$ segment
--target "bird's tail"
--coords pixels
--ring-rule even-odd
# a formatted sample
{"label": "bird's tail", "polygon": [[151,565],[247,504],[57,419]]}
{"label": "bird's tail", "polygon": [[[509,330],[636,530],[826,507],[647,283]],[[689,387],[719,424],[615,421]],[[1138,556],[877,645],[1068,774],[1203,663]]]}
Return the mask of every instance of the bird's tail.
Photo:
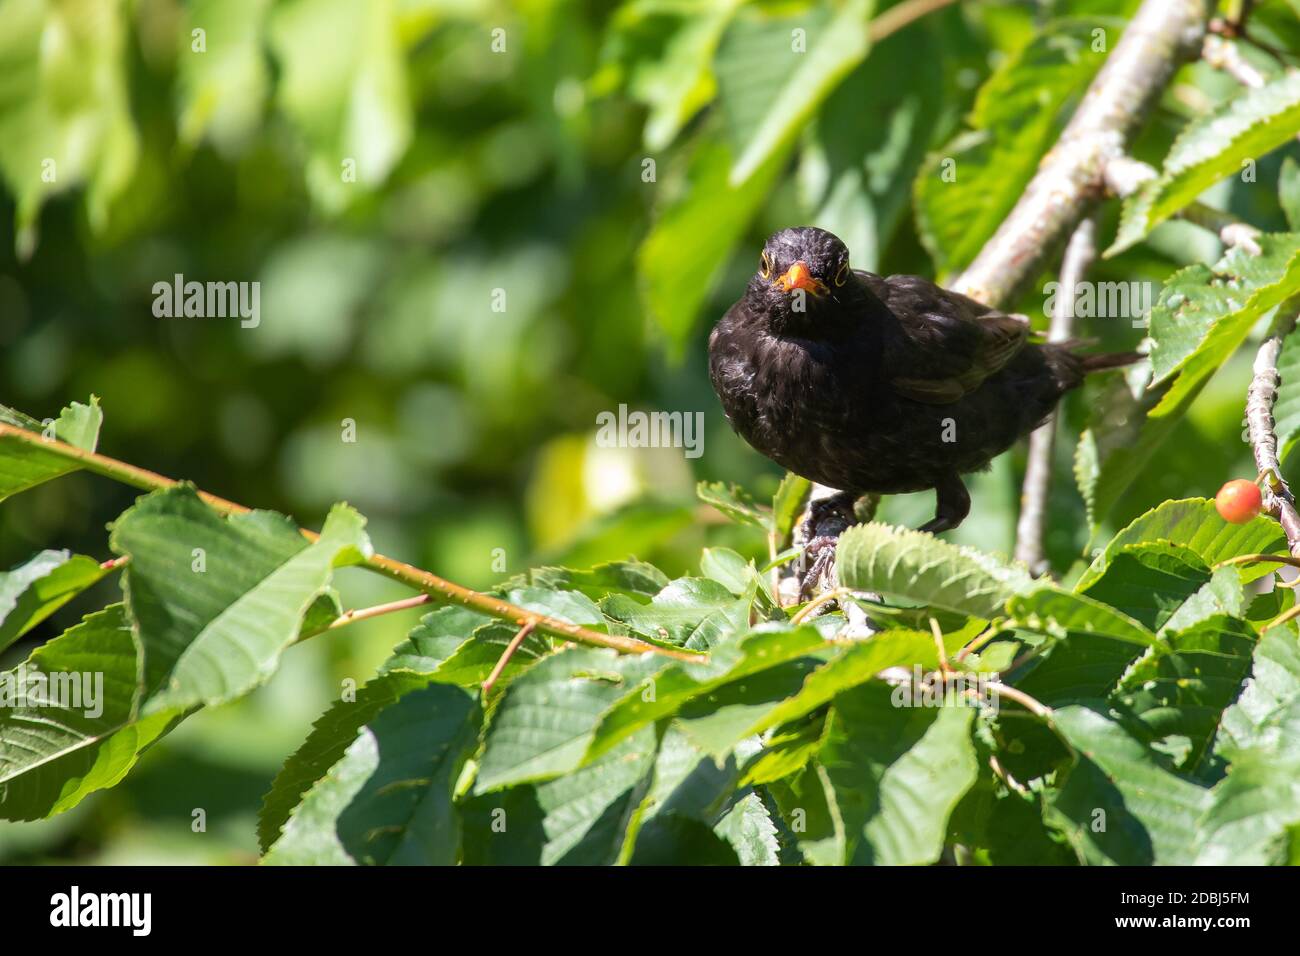
{"label": "bird's tail", "polygon": [[1144,357],[1140,353],[1131,352],[1082,354],[1074,350],[1081,346],[1087,346],[1095,343],[1077,339],[1072,339],[1056,343],[1050,343],[1042,347],[1049,366],[1052,370],[1060,391],[1064,392],[1081,386],[1086,375],[1093,373],[1127,366]]}
{"label": "bird's tail", "polygon": [[1137,352],[1119,352],[1117,353],[1109,353],[1082,355],[1077,356],[1085,374],[1127,366],[1136,362],[1145,356]]}

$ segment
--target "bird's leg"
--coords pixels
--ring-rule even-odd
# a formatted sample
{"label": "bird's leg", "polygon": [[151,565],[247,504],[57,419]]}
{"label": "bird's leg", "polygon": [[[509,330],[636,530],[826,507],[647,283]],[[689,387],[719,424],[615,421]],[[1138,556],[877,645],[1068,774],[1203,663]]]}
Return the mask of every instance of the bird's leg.
{"label": "bird's leg", "polygon": [[969,513],[971,505],[970,496],[959,475],[953,472],[936,484],[936,515],[931,521],[921,526],[918,530],[935,534],[958,527]]}
{"label": "bird's leg", "polygon": [[803,526],[802,531],[805,541],[803,562],[806,569],[800,579],[800,598],[810,598],[819,581],[830,575],[835,555],[835,548],[839,535],[856,522],[854,507],[855,496],[850,493],[840,492],[810,502],[808,517]]}

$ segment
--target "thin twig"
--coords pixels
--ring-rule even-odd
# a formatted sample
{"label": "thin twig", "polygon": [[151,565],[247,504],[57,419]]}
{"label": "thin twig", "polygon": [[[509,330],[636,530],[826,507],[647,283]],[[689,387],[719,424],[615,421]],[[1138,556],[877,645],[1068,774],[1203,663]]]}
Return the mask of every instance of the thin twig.
{"label": "thin twig", "polygon": [[411,597],[370,607],[348,610],[329,624],[327,629],[333,629],[345,626],[354,622],[368,619],[430,603],[432,599],[429,594],[422,594]]}
{"label": "thin twig", "polygon": [[1054,717],[1052,709],[1028,694],[1012,686],[996,682],[988,682],[987,687],[995,695],[1015,701],[1027,710],[1050,723]]}
{"label": "thin twig", "polygon": [[1263,628],[1263,632],[1286,623],[1300,616],[1300,602],[1268,622]]}
{"label": "thin twig", "polygon": [[1202,50],[1202,59],[1209,65],[1230,75],[1240,83],[1248,87],[1262,87],[1266,81],[1262,73],[1243,57],[1237,45],[1231,41],[1213,33],[1209,33],[1205,38]]}
{"label": "thin twig", "polygon": [[875,44],[919,19],[931,13],[958,2],[960,0],[907,0],[884,12],[869,22],[868,29],[868,36],[871,43]]}
{"label": "thin twig", "polygon": [[1300,517],[1293,497],[1281,474],[1275,423],[1272,411],[1280,381],[1277,365],[1283,339],[1294,329],[1300,307],[1300,295],[1279,306],[1267,335],[1259,347],[1254,363],[1252,379],[1247,391],[1246,416],[1249,437],[1257,467],[1264,477],[1263,486],[1264,506],[1282,525],[1291,554],[1300,557]]}
{"label": "thin twig", "polygon": [[847,588],[832,588],[823,592],[805,605],[791,618],[791,625],[799,625],[808,619],[814,611],[827,604],[851,593]]}
{"label": "thin twig", "polygon": [[947,658],[946,648],[944,643],[942,630],[936,618],[931,615],[929,619],[930,630],[935,644],[938,657],[939,668],[945,679],[953,673]]}
{"label": "thin twig", "polygon": [[1019,289],[1038,275],[1044,261],[1074,229],[1101,194],[1104,169],[1109,160],[1124,153],[1128,139],[1147,114],[1179,64],[1198,53],[1214,3],[1209,0],[1144,0],[1057,142],[1015,206],[953,288],[993,307],[1011,301]]}
{"label": "thin twig", "polygon": [[1002,766],[995,754],[990,754],[989,759],[989,764],[994,773],[1011,789],[1020,794],[1025,795],[1029,791],[1021,784],[1007,771]]}
{"label": "thin twig", "polygon": [[1273,562],[1294,567],[1300,568],[1300,558],[1292,555],[1258,554],[1246,554],[1237,556],[1218,562],[1212,566],[1210,570],[1216,570],[1222,567],[1240,564]]}
{"label": "thin twig", "polygon": [[[613,649],[622,653],[653,653],[679,660],[700,663],[707,661],[707,656],[658,645],[622,635],[605,634],[549,616],[541,616],[497,598],[471,590],[427,571],[380,554],[374,554],[364,560],[364,567],[440,599],[478,611],[488,616],[521,624],[533,618],[538,630],[559,638]],[[0,439],[10,438],[41,449],[97,474],[146,491],[163,490],[181,485],[178,481],[101,454],[85,450],[0,421]],[[227,515],[248,514],[251,508],[196,489],[196,494],[216,511]],[[299,530],[310,541],[317,541],[320,535],[307,529]]]}
{"label": "thin twig", "polygon": [[505,650],[482,685],[482,694],[485,699],[493,686],[519,647],[536,626],[536,620],[530,619],[522,625],[507,646]]}
{"label": "thin twig", "polygon": [[298,643],[360,620],[364,620],[430,603],[432,599],[429,594],[420,594],[416,596],[365,608],[348,610],[327,624],[314,630],[304,631],[296,638]]}
{"label": "thin twig", "polygon": [[955,657],[958,662],[962,662],[971,654],[976,652],[986,645],[1001,633],[1000,629],[990,624],[988,627],[959,650]]}
{"label": "thin twig", "polygon": [[[1046,422],[1032,433],[1029,440],[1028,456],[1021,497],[1021,506],[1016,535],[1015,558],[1025,564],[1035,576],[1048,571],[1043,542],[1051,480],[1057,416],[1053,414]],[[1049,342],[1063,342],[1073,337],[1075,292],[1096,256],[1096,214],[1084,218],[1074,230],[1063,257],[1055,303],[1048,336]]]}

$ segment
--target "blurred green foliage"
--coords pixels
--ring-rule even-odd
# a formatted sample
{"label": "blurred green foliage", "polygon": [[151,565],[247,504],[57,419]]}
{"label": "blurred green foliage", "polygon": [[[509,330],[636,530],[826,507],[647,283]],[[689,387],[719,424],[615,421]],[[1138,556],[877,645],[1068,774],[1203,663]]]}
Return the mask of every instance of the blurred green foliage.
{"label": "blurred green foliage", "polygon": [[[697,479],[738,481],[768,496],[781,474],[731,435],[706,381],[703,343],[713,320],[738,296],[766,232],[810,221],[842,234],[860,268],[944,276],[968,261],[1016,198],[1098,64],[1087,49],[1098,27],[1113,44],[1134,0],[965,3],[933,14],[870,48],[867,22],[890,3],[708,0],[565,3],[558,0],[0,0],[0,328],[0,402],[51,418],[70,398],[98,395],[107,416],[100,449],[240,502],[284,511],[315,527],[337,499],[361,508],[379,549],[478,588],[542,561],[581,566],[634,554],[676,574],[690,570],[705,543],[761,554],[762,533],[715,521],[692,496]],[[0,860],[253,861],[257,798],[343,681],[367,675],[413,622],[394,615],[295,650],[266,690],[186,724],[125,783],[44,824],[0,826]],[[1102,524],[1112,530],[1165,498],[1204,494],[1253,468],[1239,433],[1248,359],[1239,355],[1215,378]],[[103,527],[131,501],[130,492],[84,474],[40,487],[0,512],[0,568],[49,546],[105,557]],[[706,414],[705,455],[690,461],[677,449],[598,448],[594,416],[620,405]],[[195,281],[260,281],[262,323],[154,317],[151,286],[179,273]],[[1070,460],[1093,396],[1076,395],[1065,406],[1047,546],[1059,572],[1084,555],[1090,535]],[[1099,264],[1097,279],[1160,281],[1181,265],[1218,259],[1218,241],[1182,223],[1163,224],[1146,244]],[[1019,449],[973,480],[974,513],[953,539],[1010,552],[1024,455]],[[1199,64],[1183,69],[1136,148],[1157,165],[1180,126],[1232,92],[1232,82]],[[1225,180],[1205,197],[1269,230],[1286,229],[1273,184],[1291,146],[1260,161],[1257,184]],[[83,596],[2,657],[5,667],[106,599],[103,590]],[[348,570],[339,578],[350,607],[400,596],[390,585]],[[1261,34],[1291,45],[1297,34],[1286,2],[1261,3]],[[1100,320],[1081,332],[1108,347],[1131,348],[1143,334],[1124,321]],[[928,494],[887,500],[882,518],[914,526],[932,510]],[[943,156],[959,156],[970,176],[943,190],[931,174]],[[207,808],[210,840],[191,841],[180,804]],[[1017,306],[1045,325],[1040,290]],[[791,61],[794,28],[806,31],[806,58]],[[355,422],[357,442],[340,441],[345,419]]]}

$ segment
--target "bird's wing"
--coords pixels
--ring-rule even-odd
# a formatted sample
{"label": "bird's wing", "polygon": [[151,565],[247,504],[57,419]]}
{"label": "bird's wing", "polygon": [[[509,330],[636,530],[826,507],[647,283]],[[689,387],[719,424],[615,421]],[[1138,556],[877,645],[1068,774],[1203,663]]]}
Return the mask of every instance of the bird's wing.
{"label": "bird's wing", "polygon": [[884,367],[906,372],[890,381],[898,395],[929,404],[949,404],[979,388],[987,378],[1002,369],[1025,345],[1030,333],[1029,323],[1022,318],[999,312],[963,295],[946,290],[925,279],[913,276],[893,276],[886,278],[871,276],[869,284],[874,294],[884,302],[896,317],[902,334],[887,344]]}

